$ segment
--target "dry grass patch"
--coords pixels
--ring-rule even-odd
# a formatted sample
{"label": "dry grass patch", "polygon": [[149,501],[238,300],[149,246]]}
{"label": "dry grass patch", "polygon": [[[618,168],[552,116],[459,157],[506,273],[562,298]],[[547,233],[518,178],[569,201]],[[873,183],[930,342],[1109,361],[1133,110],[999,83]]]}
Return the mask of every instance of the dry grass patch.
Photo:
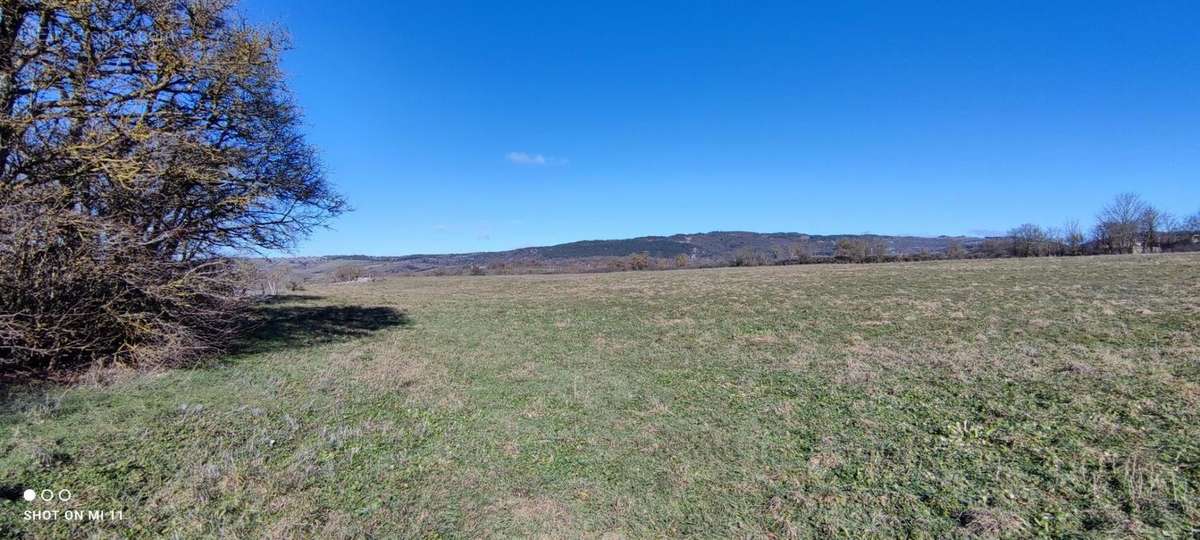
{"label": "dry grass patch", "polygon": [[571,509],[565,504],[547,496],[512,496],[497,503],[487,509],[486,513],[496,514],[500,520],[511,522],[515,529],[536,538],[575,538],[577,534],[574,530],[575,520]]}
{"label": "dry grass patch", "polygon": [[959,520],[963,527],[973,535],[983,538],[1015,537],[1027,532],[1028,525],[1015,514],[1001,510],[984,508],[968,510],[959,515]]}

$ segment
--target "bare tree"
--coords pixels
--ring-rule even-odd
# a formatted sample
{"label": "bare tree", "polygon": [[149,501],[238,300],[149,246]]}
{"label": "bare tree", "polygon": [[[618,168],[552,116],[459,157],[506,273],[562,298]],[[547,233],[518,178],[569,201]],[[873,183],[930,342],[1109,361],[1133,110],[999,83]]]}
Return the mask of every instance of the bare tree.
{"label": "bare tree", "polygon": [[1167,240],[1167,234],[1172,228],[1173,216],[1149,204],[1145,204],[1139,220],[1139,235],[1145,251],[1151,252],[1161,250],[1163,242]]}
{"label": "bare tree", "polygon": [[745,247],[736,251],[731,262],[731,266],[760,266],[767,263],[766,256],[753,248]]}
{"label": "bare tree", "polygon": [[1012,256],[1023,257],[1045,256],[1050,254],[1050,234],[1039,226],[1034,224],[1025,223],[1009,231],[1008,235],[1011,239]]}
{"label": "bare tree", "polygon": [[1011,255],[1012,249],[1012,240],[1008,238],[1003,238],[994,237],[986,238],[981,244],[980,251],[987,256],[997,258]]}
{"label": "bare tree", "polygon": [[1096,240],[1106,250],[1113,253],[1132,253],[1139,242],[1139,233],[1142,229],[1146,205],[1137,194],[1129,193],[1124,193],[1115,197],[1113,201],[1103,208],[1097,218],[1095,233]]}
{"label": "bare tree", "polygon": [[851,262],[863,262],[867,260],[869,249],[867,241],[860,238],[843,238],[836,241],[835,255],[835,259]]}
{"label": "bare tree", "polygon": [[228,254],[238,251],[291,248],[295,241],[345,209],[344,201],[330,190],[315,153],[299,133],[300,117],[284,86],[278,64],[283,38],[242,22],[225,0],[99,0],[84,2],[5,0],[0,6],[0,237],[0,360],[38,371],[72,357],[75,364],[134,358],[146,344],[188,340],[197,350],[219,321],[230,321]]}
{"label": "bare tree", "polygon": [[801,262],[807,262],[812,256],[812,248],[810,242],[806,239],[795,241],[790,247],[790,255],[792,259]]}
{"label": "bare tree", "polygon": [[1066,222],[1063,227],[1061,237],[1064,248],[1065,254],[1070,255],[1078,255],[1082,253],[1085,238],[1078,220],[1071,219]]}
{"label": "bare tree", "polygon": [[1200,241],[1200,211],[1184,219],[1178,220],[1173,236],[1174,242],[1178,245],[1184,245],[1193,246]]}
{"label": "bare tree", "polygon": [[1162,212],[1160,218],[1160,225],[1161,229],[1159,243],[1164,251],[1173,250],[1176,245],[1183,241],[1185,236],[1184,231],[1184,221],[1172,214],[1166,212]]}
{"label": "bare tree", "polygon": [[347,282],[356,280],[365,275],[362,267],[354,264],[342,264],[334,269],[332,275],[333,281],[338,282]]}
{"label": "bare tree", "polygon": [[966,252],[961,241],[957,240],[950,240],[947,245],[946,252],[946,257],[950,259],[959,259],[966,256]]}
{"label": "bare tree", "polygon": [[867,248],[866,256],[868,260],[877,261],[877,262],[886,260],[892,250],[887,240],[879,237],[872,237],[865,240]]}
{"label": "bare tree", "polygon": [[1046,246],[1046,254],[1050,256],[1062,256],[1068,253],[1066,234],[1060,228],[1048,227],[1046,231],[1048,235],[1048,240]]}
{"label": "bare tree", "polygon": [[1196,232],[1200,232],[1200,210],[1194,214],[1188,217],[1184,222],[1183,227],[1189,232],[1195,233]]}

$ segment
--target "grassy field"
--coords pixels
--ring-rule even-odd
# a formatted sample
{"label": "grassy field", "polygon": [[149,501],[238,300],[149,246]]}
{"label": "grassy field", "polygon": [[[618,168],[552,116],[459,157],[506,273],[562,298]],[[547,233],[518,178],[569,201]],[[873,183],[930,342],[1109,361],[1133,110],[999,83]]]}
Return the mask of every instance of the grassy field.
{"label": "grassy field", "polygon": [[[113,374],[103,383],[34,391],[11,389],[0,412],[0,469],[6,494],[25,487],[71,489],[70,503],[0,501],[0,535],[293,537],[300,536],[800,537],[929,536],[1192,536],[1200,530],[1200,255],[1164,255],[841,266],[776,267],[552,276],[412,278],[315,288],[262,309],[268,323],[218,366],[147,374]],[[24,522],[23,509],[122,509],[124,520],[104,523]]]}

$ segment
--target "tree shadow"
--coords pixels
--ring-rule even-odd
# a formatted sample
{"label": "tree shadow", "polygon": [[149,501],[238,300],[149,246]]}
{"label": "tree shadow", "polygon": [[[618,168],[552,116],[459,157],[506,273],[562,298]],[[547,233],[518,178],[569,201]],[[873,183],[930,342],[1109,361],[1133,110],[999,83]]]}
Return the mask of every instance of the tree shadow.
{"label": "tree shadow", "polygon": [[342,340],[363,337],[380,330],[392,327],[403,327],[411,324],[411,320],[406,313],[390,307],[293,305],[294,302],[308,302],[322,297],[307,295],[283,295],[260,303],[249,312],[247,327],[229,350],[235,354],[250,354],[305,347]]}
{"label": "tree shadow", "polygon": [[[183,368],[208,368],[228,365],[232,356],[301,348],[337,341],[364,337],[377,331],[392,327],[404,327],[412,324],[410,317],[402,311],[389,307],[313,305],[321,296],[291,294],[279,295],[258,301],[246,314],[242,331],[222,353]],[[75,378],[50,379],[0,372],[0,416],[16,413],[29,406],[35,406],[53,391],[60,390],[79,380]],[[0,501],[11,496],[10,486],[0,484]]]}
{"label": "tree shadow", "polygon": [[[225,351],[226,354],[219,354],[182,368],[211,368],[229,365],[235,355],[297,349],[337,341],[363,337],[385,328],[410,326],[412,322],[407,314],[390,307],[308,305],[324,297],[309,295],[279,295],[257,302],[249,311],[243,331]],[[27,409],[44,405],[47,398],[81,380],[76,378],[49,379],[0,371],[0,426],[7,420],[3,416],[17,414]],[[0,502],[22,494],[14,491],[15,486],[0,483]]]}
{"label": "tree shadow", "polygon": [[255,303],[256,307],[302,302],[308,302],[323,299],[324,297],[319,295],[303,294],[296,294],[279,294],[265,297],[258,299]]}

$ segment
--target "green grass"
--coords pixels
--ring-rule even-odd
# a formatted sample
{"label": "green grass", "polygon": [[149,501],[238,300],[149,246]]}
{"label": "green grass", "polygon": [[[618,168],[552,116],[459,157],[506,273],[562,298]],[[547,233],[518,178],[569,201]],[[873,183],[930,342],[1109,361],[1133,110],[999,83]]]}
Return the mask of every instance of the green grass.
{"label": "green grass", "polygon": [[[117,375],[109,383],[14,392],[0,411],[0,468],[5,486],[71,489],[71,503],[0,502],[0,533],[42,536],[317,536],[789,537],[1000,536],[1196,536],[1200,516],[1200,256],[1151,256],[698,270],[586,275],[420,278],[324,287],[267,308],[274,320],[232,357],[211,368]],[[21,511],[30,508],[124,509],[126,520],[113,523],[24,522]]]}

